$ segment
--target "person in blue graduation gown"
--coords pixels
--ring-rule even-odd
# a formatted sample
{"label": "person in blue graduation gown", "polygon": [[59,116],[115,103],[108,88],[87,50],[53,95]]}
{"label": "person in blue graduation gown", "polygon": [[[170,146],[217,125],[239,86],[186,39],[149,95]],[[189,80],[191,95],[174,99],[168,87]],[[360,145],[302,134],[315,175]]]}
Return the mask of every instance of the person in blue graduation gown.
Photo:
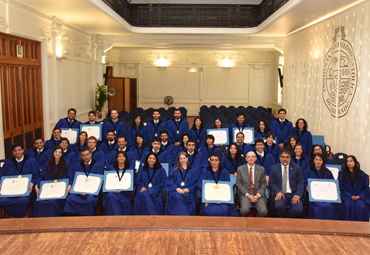
{"label": "person in blue graduation gown", "polygon": [[255,139],[262,138],[260,139],[266,140],[266,135],[269,131],[269,130],[268,126],[264,120],[260,120],[259,122],[259,126],[258,126],[257,130],[254,131],[254,132]]}
{"label": "person in blue graduation gown", "polygon": [[[191,138],[190,138],[187,143],[187,149],[186,153],[188,154],[189,158],[189,162],[193,169],[197,169],[198,173],[198,176],[202,175],[201,174],[201,170],[209,165],[208,157],[207,159],[200,151],[195,150],[195,141]],[[178,165],[178,155],[175,164],[176,165]]]}
{"label": "person in blue graduation gown", "polygon": [[187,150],[186,145],[188,140],[191,138],[189,134],[183,134],[181,137],[181,141],[180,145],[176,147],[177,152],[176,153],[176,159],[178,155],[178,154],[183,151],[186,151]]}
{"label": "person in blue graduation gown", "polygon": [[117,141],[116,143],[115,137],[114,130],[108,130],[107,133],[107,140],[100,144],[99,149],[100,150],[105,154],[105,157],[107,160],[110,153],[118,148]]}
{"label": "person in blue graduation gown", "polygon": [[209,159],[211,154],[214,152],[219,154],[220,158],[221,158],[222,155],[221,150],[214,145],[214,141],[215,139],[213,135],[207,135],[206,138],[206,145],[205,145],[200,148],[200,152],[201,152]]}
{"label": "person in blue graduation gown", "polygon": [[237,140],[235,139],[234,138],[234,133],[233,129],[236,128],[238,129],[238,132],[236,133],[243,132],[246,127],[250,127],[250,125],[245,122],[245,115],[242,113],[238,113],[237,116],[237,122],[230,125],[229,128],[229,142],[233,142]]}
{"label": "person in blue graduation gown", "polygon": [[44,147],[51,151],[53,150],[55,146],[59,145],[59,144],[61,137],[61,129],[58,127],[54,128],[53,130],[51,139],[46,141],[44,145]]}
{"label": "person in blue graduation gown", "polygon": [[[63,152],[61,146],[56,146],[53,150],[50,160],[44,165],[41,173],[38,178],[37,183],[35,186],[35,190],[36,196],[40,196],[41,185],[41,181],[51,180],[55,180],[57,183],[59,179],[69,179],[66,193],[68,197],[73,180],[72,173],[71,164],[65,160]],[[33,216],[36,217],[53,217],[62,216],[65,204],[66,199],[50,199],[48,200],[40,200],[35,202]]]}
{"label": "person in blue graduation gown", "polygon": [[[98,195],[84,194],[78,194],[72,193],[68,195],[64,209],[64,213],[71,215],[93,216],[96,207],[99,199]],[[92,154],[89,149],[86,147],[81,150],[80,155],[82,160],[74,165],[72,171],[72,177],[75,178],[76,173],[81,173],[85,174],[88,179],[89,174],[96,174],[103,175],[103,171],[104,167],[100,165],[99,162],[92,158]]]}
{"label": "person in blue graduation gown", "polygon": [[77,158],[78,163],[79,162],[81,161],[80,154],[81,149],[87,146],[87,139],[88,135],[87,132],[83,131],[81,132],[80,132],[79,136],[72,150],[75,154]]}
{"label": "person in blue graduation gown", "polygon": [[[216,118],[214,121],[214,127],[213,125],[212,129],[217,129],[226,128],[223,125],[222,119],[220,118]],[[227,146],[225,145],[219,145],[215,146],[217,147],[221,150],[222,154],[222,155],[226,155]],[[233,141],[229,141],[230,144]]]}
{"label": "person in blue graduation gown", "polygon": [[268,153],[264,150],[265,146],[263,139],[259,138],[255,140],[255,145],[256,151],[255,151],[257,159],[255,163],[256,164],[265,168],[266,176],[266,182],[269,183],[269,179],[270,171],[272,166],[275,165],[275,160],[273,156],[269,153]]}
{"label": "person in blue graduation gown", "polygon": [[69,144],[69,140],[68,139],[63,137],[60,140],[59,146],[62,148],[65,160],[67,160],[71,165],[75,165],[73,164],[77,163],[77,156],[73,151],[68,148]]}
{"label": "person in blue graduation gown", "polygon": [[281,149],[283,149],[284,145],[284,143],[288,143],[288,139],[292,134],[293,136],[293,126],[291,122],[286,119],[286,110],[284,109],[279,109],[278,114],[279,116],[280,117],[271,122],[270,130],[274,133],[277,139],[277,142]]}
{"label": "person in blue graduation gown", "polygon": [[56,124],[54,128],[63,128],[76,129],[80,130],[80,126],[81,122],[75,119],[76,115],[76,111],[74,108],[70,108],[68,111],[68,116],[65,118],[60,119]]}
{"label": "person in blue graduation gown", "polygon": [[307,154],[311,152],[313,144],[312,143],[312,137],[311,132],[307,130],[308,127],[307,122],[305,119],[301,118],[296,121],[294,132],[294,135],[297,137],[298,143],[302,144],[305,153]]}
{"label": "person in blue graduation gown", "polygon": [[171,162],[173,164],[175,164],[178,152],[176,146],[175,146],[171,143],[168,140],[169,135],[167,130],[162,130],[160,133],[161,142],[161,146],[162,150],[167,152],[170,156]]}
{"label": "person in blue graduation gown", "polygon": [[[337,220],[339,215],[339,204],[335,203],[325,202],[309,202],[309,219],[320,219],[333,220]],[[331,171],[325,167],[325,157],[321,154],[316,154],[313,158],[313,164],[308,171],[305,171],[305,176],[306,188],[309,193],[308,178],[317,179],[334,179],[333,175]]]}
{"label": "person in blue graduation gown", "polygon": [[[254,149],[249,145],[245,143],[244,142],[244,133],[240,132],[239,132],[236,137],[236,143],[239,148],[240,148],[242,155],[243,158],[245,158],[245,157],[249,151],[254,151]],[[226,152],[227,154],[227,149]]]}
{"label": "person in blue graduation gown", "polygon": [[196,203],[198,184],[199,173],[197,169],[194,169],[190,166],[188,153],[184,152],[181,152],[178,157],[178,165],[173,168],[170,172],[167,178],[165,188],[168,195],[165,207],[165,215],[195,215]]}
{"label": "person in blue graduation gown", "polygon": [[17,218],[21,218],[27,216],[29,209],[29,203],[32,196],[32,191],[33,187],[37,180],[39,172],[37,162],[32,158],[24,154],[24,150],[22,145],[18,144],[14,144],[11,149],[12,149],[13,157],[6,160],[0,172],[0,180],[2,177],[13,176],[32,175],[29,190],[29,196],[11,197],[0,197],[0,208],[4,210],[5,213],[11,217]]}
{"label": "person in blue graduation gown", "polygon": [[138,134],[140,134],[143,136],[147,135],[146,134],[146,125],[145,127],[143,121],[140,116],[136,116],[132,121],[132,125],[129,128],[127,136],[127,146],[130,148],[134,145],[135,139]]}
{"label": "person in blue graduation gown", "polygon": [[138,161],[136,160],[141,161],[142,158],[144,154],[146,154],[146,156],[149,151],[149,147],[145,145],[144,137],[140,134],[139,133],[136,137],[134,144],[131,148],[131,152],[132,151],[134,156],[133,159],[133,160]]}
{"label": "person in blue graduation gown", "polygon": [[[107,215],[132,215],[132,206],[130,200],[130,191],[120,191],[119,190],[112,192],[103,192],[103,199],[102,203]],[[107,167],[108,171],[116,170],[118,179],[121,180],[125,174],[126,170],[130,168],[130,164],[125,152],[119,151],[116,155],[116,159],[112,167]]]}
{"label": "person in blue graduation gown", "polygon": [[163,190],[165,186],[166,178],[166,173],[164,169],[161,165],[156,154],[151,151],[147,156],[144,161],[144,166],[141,166],[135,176],[136,191],[136,195],[134,201],[134,215],[163,215],[163,206],[162,202]]}
{"label": "person in blue graduation gown", "polygon": [[301,168],[303,173],[305,173],[305,171],[309,170],[309,161],[305,154],[303,150],[303,146],[299,143],[295,146],[294,152],[292,153],[291,162],[298,164]]}
{"label": "person in blue graduation gown", "polygon": [[115,139],[117,140],[119,136],[126,136],[126,127],[124,122],[118,119],[119,113],[118,115],[118,111],[114,109],[115,110],[111,110],[111,121],[107,121],[104,125],[103,130],[103,139],[104,141],[108,140],[107,136],[107,132],[110,130],[113,130],[115,134]]}
{"label": "person in blue graduation gown", "polygon": [[269,131],[266,135],[266,139],[265,146],[264,150],[269,153],[274,157],[275,161],[275,163],[280,163],[279,155],[280,151],[280,147],[276,144],[274,143],[275,139],[275,137],[274,133],[270,132]]}
{"label": "person in blue graduation gown", "polygon": [[189,125],[188,121],[182,118],[181,117],[181,111],[177,108],[174,112],[174,118],[168,121],[167,124],[167,129],[169,133],[169,138],[168,140],[176,146],[176,147],[180,145],[181,141],[181,138],[183,134],[187,134],[189,131]]}
{"label": "person in blue graduation gown", "polygon": [[103,165],[103,169],[106,165],[106,158],[104,152],[100,151],[97,147],[97,142],[98,144],[97,138],[93,136],[90,136],[87,140],[87,148],[90,150],[92,154],[92,158],[99,162],[102,167]]}
{"label": "person in blue graduation gown", "polygon": [[231,143],[231,144],[226,155],[221,158],[221,165],[226,169],[227,169],[230,175],[236,176],[237,170],[238,167],[242,165],[246,164],[245,158],[242,157],[242,154],[240,148],[235,144],[237,143]]}
{"label": "person in blue graduation gown", "polygon": [[194,120],[194,123],[192,127],[189,131],[189,134],[196,143],[196,150],[200,149],[204,144],[205,146],[206,138],[206,130],[203,122],[201,118],[200,117],[196,117]]}
{"label": "person in blue graduation gown", "polygon": [[155,137],[160,137],[160,133],[162,130],[166,130],[166,123],[158,118],[162,117],[161,116],[158,110],[154,110],[153,113],[153,120],[147,123],[146,130],[146,134],[144,135],[146,144],[150,144],[152,139]]}
{"label": "person in blue graduation gown", "polygon": [[[202,194],[202,181],[207,180],[214,181],[217,186],[218,181],[223,181],[230,182],[230,175],[227,169],[226,169],[221,166],[220,159],[219,155],[216,153],[212,153],[210,159],[210,165],[206,168],[202,170],[201,177],[199,181],[199,186],[200,190],[199,194],[200,198]],[[240,216],[234,204],[212,203],[202,203],[201,208],[201,214],[204,216]]]}
{"label": "person in blue graduation gown", "polygon": [[155,153],[157,156],[160,163],[166,163],[170,164],[171,162],[171,158],[169,154],[165,151],[162,150],[161,145],[161,139],[158,137],[154,137],[152,140],[152,147],[148,150],[144,151],[142,156],[141,158],[141,162],[144,162],[146,158],[149,153]]}
{"label": "person in blue graduation gown", "polygon": [[346,162],[345,168],[339,172],[339,182],[341,198],[342,201],[340,209],[340,213],[339,220],[362,221],[369,221],[370,204],[369,183],[369,178],[367,174],[360,170],[359,164],[355,156],[351,155],[347,157]]}
{"label": "person in blue graduation gown", "polygon": [[284,146],[284,149],[286,149],[290,151],[292,154],[293,152],[295,147],[298,143],[298,140],[296,136],[293,135],[289,137],[288,142],[286,146]]}
{"label": "person in blue graduation gown", "polygon": [[134,155],[132,151],[125,145],[127,145],[126,138],[123,136],[119,136],[117,139],[117,146],[118,146],[116,150],[110,152],[110,153],[108,156],[106,163],[108,165],[113,165],[114,161],[115,161],[117,152],[119,151],[123,151],[125,152],[130,163],[130,168],[133,169],[135,168],[135,164]]}
{"label": "person in blue graduation gown", "polygon": [[83,124],[95,125],[93,124],[100,124],[100,122],[97,122],[96,119],[96,112],[94,111],[90,111],[88,114],[88,118],[89,120]]}
{"label": "person in blue graduation gown", "polygon": [[325,160],[325,164],[333,164],[333,162],[329,156],[327,155],[326,150],[320,145],[315,145],[317,144],[313,145],[310,155],[310,167],[313,165],[313,161],[314,155],[320,154],[324,155]]}
{"label": "person in blue graduation gown", "polygon": [[24,154],[36,160],[38,165],[38,168],[41,172],[41,168],[47,163],[51,156],[52,150],[48,150],[45,146],[44,148],[44,142],[43,138],[36,138],[34,141],[34,148],[32,149],[28,149]]}

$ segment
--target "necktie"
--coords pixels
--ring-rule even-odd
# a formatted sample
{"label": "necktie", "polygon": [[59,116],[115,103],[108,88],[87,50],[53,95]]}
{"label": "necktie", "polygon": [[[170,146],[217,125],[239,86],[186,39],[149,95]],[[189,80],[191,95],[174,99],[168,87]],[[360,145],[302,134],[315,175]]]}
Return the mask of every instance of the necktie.
{"label": "necktie", "polygon": [[282,181],[282,187],[281,191],[284,195],[286,194],[287,182],[287,166],[284,166],[284,169]]}
{"label": "necktie", "polygon": [[254,168],[250,168],[250,174],[249,172],[250,176],[250,183],[249,194],[252,194],[253,188],[255,187],[253,181],[253,174],[252,169]]}

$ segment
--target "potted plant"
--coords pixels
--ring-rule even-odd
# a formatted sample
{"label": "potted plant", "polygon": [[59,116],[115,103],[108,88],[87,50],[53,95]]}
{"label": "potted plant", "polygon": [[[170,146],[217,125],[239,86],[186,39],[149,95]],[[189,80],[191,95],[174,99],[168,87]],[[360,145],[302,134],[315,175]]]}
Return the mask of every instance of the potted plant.
{"label": "potted plant", "polygon": [[104,84],[100,85],[97,82],[97,86],[95,90],[95,102],[94,111],[95,111],[101,120],[102,117],[102,111],[108,99],[108,95],[106,86]]}

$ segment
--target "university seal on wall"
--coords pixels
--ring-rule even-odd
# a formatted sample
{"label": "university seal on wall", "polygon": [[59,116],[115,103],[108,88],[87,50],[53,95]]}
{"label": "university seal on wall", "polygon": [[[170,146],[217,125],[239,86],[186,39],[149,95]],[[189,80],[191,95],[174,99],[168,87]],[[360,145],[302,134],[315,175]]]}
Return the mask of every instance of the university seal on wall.
{"label": "university seal on wall", "polygon": [[325,56],[323,68],[323,77],[322,90],[324,102],[333,117],[335,117],[337,108],[336,107],[338,99],[338,118],[342,117],[346,115],[350,107],[356,92],[358,76],[357,70],[357,66],[351,43],[345,40],[346,35],[344,26],[340,26],[334,30],[333,43]]}

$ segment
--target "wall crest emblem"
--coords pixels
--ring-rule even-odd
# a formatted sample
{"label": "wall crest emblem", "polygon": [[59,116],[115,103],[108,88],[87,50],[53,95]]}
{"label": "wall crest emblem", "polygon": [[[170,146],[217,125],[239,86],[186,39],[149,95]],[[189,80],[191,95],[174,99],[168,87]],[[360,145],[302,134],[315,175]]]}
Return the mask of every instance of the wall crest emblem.
{"label": "wall crest emblem", "polygon": [[328,51],[324,59],[323,72],[322,93],[324,102],[333,117],[337,116],[336,115],[338,105],[338,118],[345,116],[348,112],[356,92],[358,76],[356,61],[351,43],[346,40],[345,26],[340,26],[334,30],[333,43],[331,47]]}

